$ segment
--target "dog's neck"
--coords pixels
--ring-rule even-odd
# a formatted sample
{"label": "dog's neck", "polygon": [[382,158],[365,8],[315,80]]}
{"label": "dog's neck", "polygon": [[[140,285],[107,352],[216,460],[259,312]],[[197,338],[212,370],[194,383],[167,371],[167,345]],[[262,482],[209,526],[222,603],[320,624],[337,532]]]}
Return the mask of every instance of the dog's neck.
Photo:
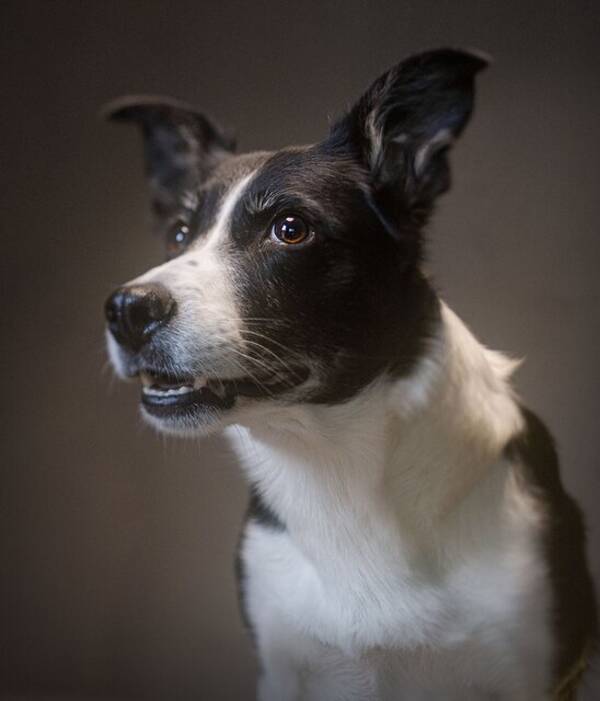
{"label": "dog's neck", "polygon": [[346,535],[358,547],[357,536],[367,544],[371,536],[384,539],[388,533],[404,533],[403,553],[420,549],[420,540],[436,530],[436,524],[452,512],[481,484],[501,457],[504,445],[520,429],[520,413],[506,380],[515,364],[484,348],[449,309],[443,305],[439,329],[426,354],[410,376],[398,380],[382,379],[351,401],[337,406],[305,405],[283,408],[248,421],[233,437],[248,475],[269,506],[308,552],[318,558],[328,534],[343,548]]}

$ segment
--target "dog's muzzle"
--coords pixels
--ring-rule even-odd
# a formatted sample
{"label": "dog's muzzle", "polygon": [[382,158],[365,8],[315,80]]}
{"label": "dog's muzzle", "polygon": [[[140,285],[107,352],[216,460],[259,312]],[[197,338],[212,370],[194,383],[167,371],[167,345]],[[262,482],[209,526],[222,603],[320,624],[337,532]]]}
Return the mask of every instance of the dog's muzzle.
{"label": "dog's muzzle", "polygon": [[[106,301],[105,312],[108,328],[113,340],[113,359],[123,377],[139,378],[141,385],[141,402],[146,418],[152,418],[154,425],[167,430],[213,425],[223,413],[233,408],[239,398],[250,400],[278,398],[305,381],[309,374],[308,367],[287,363],[265,373],[264,369],[270,356],[257,358],[256,367],[251,365],[247,372],[238,360],[230,369],[222,362],[237,352],[233,344],[221,347],[218,354],[200,354],[192,359],[181,351],[181,336],[176,301],[164,285],[156,283],[139,283],[121,286]],[[247,351],[243,357],[252,359]]]}

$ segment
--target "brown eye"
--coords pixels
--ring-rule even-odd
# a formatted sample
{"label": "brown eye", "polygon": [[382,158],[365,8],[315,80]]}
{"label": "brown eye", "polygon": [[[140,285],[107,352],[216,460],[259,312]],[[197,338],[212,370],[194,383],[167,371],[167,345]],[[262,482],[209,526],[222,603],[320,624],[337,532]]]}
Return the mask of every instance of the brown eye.
{"label": "brown eye", "polygon": [[180,254],[188,244],[190,236],[190,230],[188,225],[182,221],[178,221],[172,226],[167,235],[167,241],[166,245],[168,258],[172,258]]}
{"label": "brown eye", "polygon": [[278,219],[273,225],[271,231],[271,236],[275,238],[282,243],[290,245],[303,243],[311,236],[312,232],[306,222],[300,217],[291,215]]}

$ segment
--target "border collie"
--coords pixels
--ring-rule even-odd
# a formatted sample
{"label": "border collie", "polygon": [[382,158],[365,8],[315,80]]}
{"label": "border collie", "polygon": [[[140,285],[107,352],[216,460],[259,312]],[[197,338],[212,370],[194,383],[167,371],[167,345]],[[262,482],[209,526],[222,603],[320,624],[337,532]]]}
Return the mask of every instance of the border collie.
{"label": "border collie", "polygon": [[449,151],[469,120],[474,100],[474,78],[488,63],[480,54],[444,48],[410,57],[380,76],[318,144],[237,155],[233,139],[200,112],[172,99],[139,97],[118,100],[109,106],[109,117],[141,126],[155,222],[166,238],[167,261],[116,290],[106,302],[109,353],[118,375],[141,380],[141,412],[150,425],[169,433],[198,436],[225,429],[234,443],[250,485],[250,504],[240,543],[238,569],[243,612],[254,637],[261,668],[257,697],[262,701],[531,700],[573,698],[591,652],[596,628],[593,587],[585,561],[584,529],[579,509],[562,487],[553,441],[539,419],[519,402],[509,382],[516,363],[484,347],[437,295],[423,267],[423,233],[437,197],[449,188]]}

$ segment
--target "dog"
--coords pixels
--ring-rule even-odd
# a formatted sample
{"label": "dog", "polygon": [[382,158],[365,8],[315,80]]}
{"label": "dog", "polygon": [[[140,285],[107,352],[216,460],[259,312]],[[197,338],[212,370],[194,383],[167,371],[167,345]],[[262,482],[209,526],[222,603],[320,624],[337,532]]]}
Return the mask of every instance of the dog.
{"label": "dog", "polygon": [[444,48],[409,57],[379,77],[318,144],[236,155],[234,139],[204,114],[169,98],[129,97],[110,103],[108,117],[141,126],[154,219],[166,241],[167,261],[116,290],[106,303],[108,349],[120,377],[141,379],[141,412],[150,425],[168,433],[197,436],[224,430],[233,442],[250,485],[250,503],[240,542],[237,566],[242,607],[260,660],[259,701],[515,700],[573,699],[593,648],[597,625],[593,586],[586,564],[583,524],[579,509],[561,485],[555,448],[545,425],[517,399],[509,380],[517,363],[484,347],[437,295],[423,265],[424,232],[437,198],[450,187],[449,151],[469,120],[474,102],[474,78],[489,63],[483,54]]}

